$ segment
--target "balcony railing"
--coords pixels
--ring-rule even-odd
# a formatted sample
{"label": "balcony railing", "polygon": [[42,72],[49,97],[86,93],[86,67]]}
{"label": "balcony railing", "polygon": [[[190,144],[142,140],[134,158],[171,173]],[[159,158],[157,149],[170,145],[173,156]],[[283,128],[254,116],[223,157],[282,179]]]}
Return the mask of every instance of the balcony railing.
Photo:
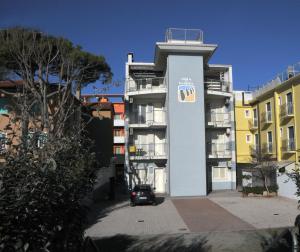
{"label": "balcony railing", "polygon": [[293,139],[286,139],[282,141],[282,147],[281,147],[283,152],[294,152],[296,149],[295,144],[295,140]]}
{"label": "balcony railing", "polygon": [[266,143],[262,145],[262,153],[265,154],[273,154],[274,152],[274,147],[272,142],[268,142],[270,143]]}
{"label": "balcony railing", "polygon": [[170,28],[168,29],[167,29],[165,37],[166,42],[171,43],[203,43],[203,33],[201,30],[197,29],[186,29],[174,28]]}
{"label": "balcony railing", "polygon": [[230,126],[231,122],[231,120],[230,113],[223,113],[207,112],[206,114],[206,118],[207,124],[216,127],[220,127],[224,126],[226,127]]}
{"label": "balcony railing", "polygon": [[272,119],[272,115],[271,111],[266,111],[268,112],[263,112],[261,116],[261,123],[264,124],[268,124],[273,122]]}
{"label": "balcony railing", "polygon": [[162,125],[166,125],[166,110],[164,109],[158,110],[160,109],[154,109],[153,112],[146,112],[145,115],[141,115],[136,111],[132,111],[130,116],[130,120],[129,123],[132,124],[145,125],[149,126]]}
{"label": "balcony railing", "polygon": [[232,146],[231,142],[226,142],[228,143],[208,143],[207,146],[207,153],[209,158],[231,158],[232,154]]}
{"label": "balcony railing", "polygon": [[249,128],[251,130],[256,130],[258,127],[258,119],[256,118],[252,118],[254,119],[250,119],[248,122]]}
{"label": "balcony railing", "polygon": [[114,136],[114,143],[125,143],[125,136]]}
{"label": "balcony railing", "polygon": [[291,116],[295,115],[294,114],[293,104],[292,102],[288,102],[290,103],[282,104],[280,107],[280,116],[283,118]]}
{"label": "balcony railing", "polygon": [[129,151],[131,159],[165,159],[167,156],[167,143],[151,143],[149,144],[136,144],[132,145],[129,147]]}
{"label": "balcony railing", "polygon": [[259,154],[259,146],[255,144],[251,144],[253,145],[250,145],[250,154],[253,156],[258,156]]}
{"label": "balcony railing", "polygon": [[221,81],[221,80],[208,79],[204,81],[205,87],[208,91],[215,91],[226,92],[226,93],[230,92],[230,82]]}
{"label": "balcony railing", "polygon": [[158,77],[160,78],[150,78],[131,80],[133,79],[127,80],[127,92],[157,92],[166,91],[166,84],[163,77]]}
{"label": "balcony railing", "polygon": [[114,126],[119,127],[125,126],[124,125],[124,119],[114,119],[114,123],[113,121]]}

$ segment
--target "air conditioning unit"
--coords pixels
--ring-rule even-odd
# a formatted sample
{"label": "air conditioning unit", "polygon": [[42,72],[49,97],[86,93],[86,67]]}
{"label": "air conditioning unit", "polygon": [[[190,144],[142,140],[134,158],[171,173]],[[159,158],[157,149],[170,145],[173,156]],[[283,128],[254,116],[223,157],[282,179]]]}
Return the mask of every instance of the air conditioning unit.
{"label": "air conditioning unit", "polygon": [[129,128],[129,135],[133,135],[133,128]]}
{"label": "air conditioning unit", "polygon": [[133,103],[133,97],[130,97],[129,99],[129,103]]}
{"label": "air conditioning unit", "polygon": [[226,129],[226,134],[229,135],[230,135],[231,131],[231,129],[229,128]]}

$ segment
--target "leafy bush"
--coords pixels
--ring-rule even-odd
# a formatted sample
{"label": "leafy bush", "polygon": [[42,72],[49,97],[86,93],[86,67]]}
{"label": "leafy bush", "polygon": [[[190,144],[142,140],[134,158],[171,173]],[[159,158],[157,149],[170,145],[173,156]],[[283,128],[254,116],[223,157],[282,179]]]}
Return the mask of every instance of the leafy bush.
{"label": "leafy bush", "polygon": [[[243,187],[242,192],[245,194],[251,193],[258,194],[263,194],[264,191],[266,191],[265,187],[261,186],[262,187]],[[268,188],[270,193],[271,192],[277,192],[278,188],[278,186],[276,185],[274,186],[269,186]]]}
{"label": "leafy bush", "polygon": [[7,162],[0,170],[0,219],[0,252],[4,247],[11,246],[16,251],[79,251],[83,240],[83,223],[85,211],[80,203],[88,191],[92,188],[95,163],[95,155],[90,153],[88,148],[83,143],[71,138],[65,138],[56,143],[47,142],[43,149],[31,149],[26,152],[20,152],[6,156]]}

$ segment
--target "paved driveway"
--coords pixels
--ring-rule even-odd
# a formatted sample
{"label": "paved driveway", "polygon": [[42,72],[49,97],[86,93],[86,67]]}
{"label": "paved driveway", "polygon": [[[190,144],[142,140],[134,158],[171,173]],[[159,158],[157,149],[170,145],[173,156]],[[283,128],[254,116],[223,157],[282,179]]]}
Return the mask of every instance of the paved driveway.
{"label": "paved driveway", "polygon": [[171,200],[166,198],[162,203],[156,206],[146,205],[148,206],[139,206],[133,207],[129,206],[129,200],[120,204],[117,204],[110,209],[106,214],[100,214],[95,223],[86,230],[86,235],[93,237],[97,237],[110,236],[118,234],[136,235],[157,234],[185,233],[190,231],[178,213]]}
{"label": "paved driveway", "polygon": [[297,208],[297,200],[294,200],[283,197],[241,197],[241,194],[235,191],[221,191],[212,193],[207,198],[212,201],[228,211],[232,214],[250,224],[258,229],[269,228],[273,228],[294,226],[294,222],[296,217],[300,212]]}
{"label": "paved driveway", "polygon": [[174,234],[196,232],[210,232],[214,231],[221,232],[230,232],[242,230],[247,230],[293,226],[295,218],[300,213],[297,207],[297,201],[287,199],[282,197],[266,198],[251,197],[243,198],[240,193],[232,191],[225,191],[210,194],[208,197],[198,198],[173,199],[167,198],[157,206],[144,206],[130,207],[127,198],[120,203],[116,203],[102,211],[102,205],[95,205],[94,209],[97,213],[94,217],[90,227],[86,229],[86,235],[94,237],[99,237],[110,236],[118,234],[137,235]]}

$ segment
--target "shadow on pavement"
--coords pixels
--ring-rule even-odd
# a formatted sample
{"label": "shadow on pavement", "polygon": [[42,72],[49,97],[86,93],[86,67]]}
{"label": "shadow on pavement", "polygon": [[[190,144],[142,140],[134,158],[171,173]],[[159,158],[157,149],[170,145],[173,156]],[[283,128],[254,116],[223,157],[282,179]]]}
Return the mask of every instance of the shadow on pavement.
{"label": "shadow on pavement", "polygon": [[[103,200],[91,203],[87,208],[88,208],[86,221],[85,228],[86,229],[99,222],[101,222],[101,219],[107,216],[110,212],[127,207],[130,205],[129,196],[129,191],[122,185],[118,185],[115,189],[115,196],[113,200],[107,199],[108,200]],[[157,195],[159,196],[156,196],[156,201],[157,205],[159,205],[163,203],[165,199],[166,198],[161,195]]]}
{"label": "shadow on pavement", "polygon": [[166,236],[162,235],[150,236],[140,238],[136,236],[121,235],[117,235],[112,237],[106,237],[94,240],[85,246],[85,252],[95,252],[99,251],[114,252],[124,251],[131,252],[157,252],[155,251],[164,252],[200,252],[209,251],[209,246],[206,247],[206,242],[205,238],[197,237],[191,239],[187,239],[182,235],[170,235]]}
{"label": "shadow on pavement", "polygon": [[123,186],[117,186],[115,189],[115,195],[114,199],[105,199],[94,202],[93,202],[87,207],[88,209],[86,223],[85,227],[86,229],[98,222],[101,222],[101,219],[106,216],[112,211],[123,208],[129,206],[129,194],[125,187]]}

